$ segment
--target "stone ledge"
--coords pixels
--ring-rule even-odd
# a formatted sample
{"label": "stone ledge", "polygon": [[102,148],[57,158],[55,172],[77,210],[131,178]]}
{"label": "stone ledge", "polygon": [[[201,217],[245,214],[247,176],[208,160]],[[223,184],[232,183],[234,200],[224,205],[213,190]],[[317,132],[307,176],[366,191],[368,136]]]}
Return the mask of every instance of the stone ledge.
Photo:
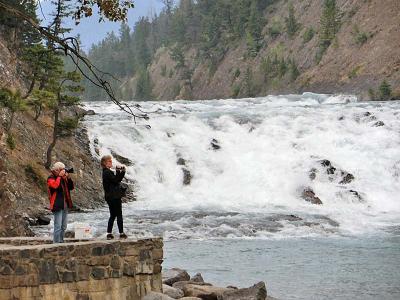
{"label": "stone ledge", "polygon": [[[84,240],[68,239],[66,243],[60,244],[51,244],[51,239],[29,238],[0,238],[0,296],[5,293],[17,298],[34,299],[38,293],[45,299],[49,293],[68,299],[75,299],[76,294],[81,292],[81,287],[92,286],[98,287],[98,292],[92,291],[93,295],[97,293],[108,295],[113,299],[120,299],[114,297],[118,288],[112,288],[100,291],[103,285],[94,282],[100,281],[113,282],[118,286],[123,282],[129,281],[131,286],[136,281],[137,296],[128,299],[138,299],[151,290],[160,292],[162,288],[161,277],[161,266],[163,259],[163,242],[161,238],[133,240]],[[131,288],[121,285],[120,292],[125,294]],[[65,290],[62,295],[55,291],[57,286]],[[20,292],[20,296],[15,296]]]}

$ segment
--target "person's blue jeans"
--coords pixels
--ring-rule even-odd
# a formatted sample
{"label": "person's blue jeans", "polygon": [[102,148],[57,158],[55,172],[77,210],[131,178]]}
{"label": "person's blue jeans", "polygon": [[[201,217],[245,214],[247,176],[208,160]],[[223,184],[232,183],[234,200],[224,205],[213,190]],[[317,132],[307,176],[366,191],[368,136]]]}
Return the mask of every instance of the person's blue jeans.
{"label": "person's blue jeans", "polygon": [[64,234],[67,227],[67,219],[68,213],[66,209],[64,209],[54,212],[53,211],[54,219],[54,223],[53,242],[56,243],[63,243],[64,241]]}

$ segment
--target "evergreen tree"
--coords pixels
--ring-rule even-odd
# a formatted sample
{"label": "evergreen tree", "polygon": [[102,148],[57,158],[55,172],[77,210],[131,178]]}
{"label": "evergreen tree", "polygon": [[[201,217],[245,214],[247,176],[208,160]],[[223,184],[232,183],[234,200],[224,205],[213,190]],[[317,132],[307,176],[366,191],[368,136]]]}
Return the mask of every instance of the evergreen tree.
{"label": "evergreen tree", "polygon": [[244,86],[243,87],[247,97],[254,97],[255,95],[253,78],[253,74],[250,68],[248,67],[244,75],[244,83],[243,81]]}
{"label": "evergreen tree", "polygon": [[5,88],[1,88],[0,91],[0,106],[7,108],[10,114],[10,117],[7,123],[6,129],[7,133],[10,133],[15,115],[15,113],[16,113],[25,109],[26,105],[21,96],[21,95],[20,91]]}
{"label": "evergreen tree", "polygon": [[180,69],[185,67],[185,58],[182,47],[180,44],[177,44],[171,49],[170,54],[171,59],[176,62],[175,69]]}
{"label": "evergreen tree", "polygon": [[261,41],[262,37],[261,35],[263,23],[262,19],[262,15],[261,15],[257,5],[258,1],[256,0],[252,0],[250,10],[250,15],[247,24],[247,46],[248,52],[250,56],[255,57],[261,47]]}
{"label": "evergreen tree", "polygon": [[293,4],[291,3],[289,6],[288,16],[285,20],[286,25],[286,29],[287,33],[290,38],[293,38],[300,26],[295,17],[295,12]]}
{"label": "evergreen tree", "polygon": [[391,98],[392,94],[392,90],[390,84],[385,80],[384,80],[379,87],[379,95],[381,100],[389,100]]}
{"label": "evergreen tree", "polygon": [[138,73],[137,85],[136,90],[135,98],[138,100],[150,100],[153,98],[152,93],[152,85],[150,75],[147,69],[143,68],[141,68]]}
{"label": "evergreen tree", "polygon": [[320,33],[319,40],[320,38],[319,46],[319,50],[317,56],[318,62],[322,57],[324,53],[328,48],[331,44],[340,28],[341,23],[340,20],[340,13],[338,7],[337,9],[336,0],[324,0],[322,13],[320,21]]}

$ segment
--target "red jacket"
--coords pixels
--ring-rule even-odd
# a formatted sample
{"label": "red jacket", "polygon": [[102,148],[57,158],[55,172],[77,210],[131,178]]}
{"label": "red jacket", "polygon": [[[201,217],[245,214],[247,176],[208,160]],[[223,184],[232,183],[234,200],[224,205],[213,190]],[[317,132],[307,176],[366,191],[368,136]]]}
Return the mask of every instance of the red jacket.
{"label": "red jacket", "polygon": [[[72,208],[73,206],[70,194],[70,190],[74,190],[74,184],[72,179],[68,178],[64,180],[63,178],[54,176],[55,175],[50,175],[47,180],[48,192],[50,203],[50,210],[55,211],[60,209],[64,209],[64,199],[67,204],[68,208]],[[58,194],[58,199],[56,198]]]}

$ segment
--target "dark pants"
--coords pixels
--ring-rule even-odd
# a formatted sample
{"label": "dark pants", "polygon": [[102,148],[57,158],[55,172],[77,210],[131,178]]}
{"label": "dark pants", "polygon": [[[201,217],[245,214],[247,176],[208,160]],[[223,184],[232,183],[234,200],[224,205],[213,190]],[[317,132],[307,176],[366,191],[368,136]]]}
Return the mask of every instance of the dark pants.
{"label": "dark pants", "polygon": [[117,223],[119,231],[119,233],[123,233],[123,225],[122,210],[122,206],[121,199],[117,199],[115,200],[107,201],[109,208],[110,213],[110,217],[108,222],[107,233],[112,233],[113,223],[114,225],[115,218],[117,218]]}

